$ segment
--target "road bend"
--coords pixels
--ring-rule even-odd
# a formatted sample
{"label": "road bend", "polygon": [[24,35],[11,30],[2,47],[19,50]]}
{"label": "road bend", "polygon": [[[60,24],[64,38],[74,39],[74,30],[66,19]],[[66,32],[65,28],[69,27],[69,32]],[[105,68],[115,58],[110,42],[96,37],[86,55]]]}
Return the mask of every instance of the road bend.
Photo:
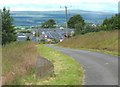
{"label": "road bend", "polygon": [[81,50],[66,48],[61,47],[52,45],[48,44],[50,45],[47,45],[47,46],[52,48],[63,53],[68,55],[75,59],[78,63],[79,62],[84,69],[85,73],[85,85],[118,85],[118,58],[117,56],[113,56],[111,55],[98,52],[93,52],[89,51]]}

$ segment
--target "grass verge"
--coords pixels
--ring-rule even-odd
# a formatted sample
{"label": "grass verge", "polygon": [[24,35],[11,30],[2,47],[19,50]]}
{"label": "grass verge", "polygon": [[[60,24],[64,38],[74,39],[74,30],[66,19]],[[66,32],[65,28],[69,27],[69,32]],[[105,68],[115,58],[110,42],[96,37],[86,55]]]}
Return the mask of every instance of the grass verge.
{"label": "grass verge", "polygon": [[118,53],[118,38],[119,40],[118,35],[118,30],[113,30],[115,31],[103,31],[90,33],[83,35],[76,36],[68,39],[66,39],[62,42],[57,45],[70,48],[80,49],[83,49],[92,51],[103,52],[109,54],[116,55],[117,57]]}
{"label": "grass verge", "polygon": [[6,45],[2,47],[2,70],[3,84],[11,85],[15,84],[11,82],[18,77],[20,77],[24,75],[28,74],[28,73],[31,69],[35,67],[37,56],[37,50],[35,46],[36,45],[30,42],[13,42],[15,43],[11,43]]}
{"label": "grass verge", "polygon": [[38,51],[40,54],[42,56],[46,58],[51,61],[54,65],[54,76],[42,78],[43,79],[36,79],[35,76],[35,72],[32,73],[25,77],[22,77],[21,80],[20,78],[18,83],[28,85],[81,85],[83,82],[83,70],[81,66],[80,68],[80,65],[73,59],[68,56],[61,53],[45,46],[41,44],[36,47],[38,47]]}

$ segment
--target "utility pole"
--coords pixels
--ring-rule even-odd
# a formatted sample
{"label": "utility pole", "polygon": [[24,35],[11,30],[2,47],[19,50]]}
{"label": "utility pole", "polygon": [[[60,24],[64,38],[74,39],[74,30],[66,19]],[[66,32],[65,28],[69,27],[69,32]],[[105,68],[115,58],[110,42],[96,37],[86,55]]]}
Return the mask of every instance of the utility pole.
{"label": "utility pole", "polygon": [[67,6],[65,6],[65,11],[66,17],[65,15],[66,23],[66,37],[68,37],[68,32],[67,28],[68,30],[67,18]]}
{"label": "utility pole", "polygon": [[[67,16],[68,12],[68,8],[69,7],[65,6],[65,17],[66,25],[65,23],[66,27],[66,37],[68,37],[68,29],[67,18],[68,14]],[[71,7],[73,6],[68,6]],[[60,7],[61,9],[61,6]]]}

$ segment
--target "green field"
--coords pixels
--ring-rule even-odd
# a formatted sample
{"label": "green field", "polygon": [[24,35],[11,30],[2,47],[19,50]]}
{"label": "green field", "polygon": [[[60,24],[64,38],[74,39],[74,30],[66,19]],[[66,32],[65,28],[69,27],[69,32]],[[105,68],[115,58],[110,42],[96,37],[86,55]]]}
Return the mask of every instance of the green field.
{"label": "green field", "polygon": [[68,56],[56,51],[41,44],[36,47],[38,47],[38,51],[42,57],[44,57],[51,61],[54,65],[54,72],[55,72],[53,76],[47,77],[40,79],[36,79],[35,76],[35,72],[31,73],[31,74],[20,78],[17,83],[21,84],[30,85],[79,85],[83,84],[83,70],[79,64],[74,60]]}
{"label": "green field", "polygon": [[84,35],[80,35],[67,39],[66,39],[62,42],[57,45],[70,48],[80,49],[84,49],[87,50],[96,51],[103,52],[115,55],[118,55],[118,30],[113,30],[115,31],[102,31],[98,32],[88,33]]}

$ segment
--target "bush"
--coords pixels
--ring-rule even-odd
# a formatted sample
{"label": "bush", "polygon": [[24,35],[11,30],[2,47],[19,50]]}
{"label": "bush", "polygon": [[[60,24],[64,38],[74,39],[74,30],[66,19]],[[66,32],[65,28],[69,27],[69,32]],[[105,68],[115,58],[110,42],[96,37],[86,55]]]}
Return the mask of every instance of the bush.
{"label": "bush", "polygon": [[28,35],[26,41],[30,41],[30,37]]}
{"label": "bush", "polygon": [[46,42],[46,40],[45,39],[41,39],[40,42],[40,43],[45,44]]}
{"label": "bush", "polygon": [[98,32],[99,31],[99,27],[96,25],[97,26],[93,26],[89,24],[87,24],[84,26],[80,23],[79,23],[75,25],[75,35],[84,34],[91,32]]}
{"label": "bush", "polygon": [[83,34],[84,32],[83,31],[84,29],[82,24],[80,23],[76,24],[75,25],[75,35]]}
{"label": "bush", "polygon": [[78,14],[76,15],[75,15],[69,19],[67,23],[68,23],[68,27],[71,28],[75,28],[76,24],[81,23],[83,25],[85,25],[85,23],[82,17],[80,17],[82,16]]}

